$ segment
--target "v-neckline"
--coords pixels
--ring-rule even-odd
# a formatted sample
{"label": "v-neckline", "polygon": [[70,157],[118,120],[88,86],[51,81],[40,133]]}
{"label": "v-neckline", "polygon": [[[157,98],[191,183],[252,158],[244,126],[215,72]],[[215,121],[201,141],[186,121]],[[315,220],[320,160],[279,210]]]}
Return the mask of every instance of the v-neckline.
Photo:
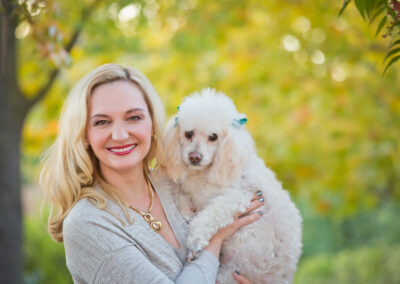
{"label": "v-neckline", "polygon": [[[152,177],[149,177],[157,196],[158,196],[163,212],[174,236],[179,246],[180,247],[177,247],[168,241],[159,233],[157,233],[161,239],[169,245],[175,250],[181,250],[182,248],[182,240],[180,240],[177,236],[175,229],[171,224],[171,218],[175,218],[168,208],[167,210],[164,205],[165,201],[165,197],[164,193],[160,193],[162,192],[162,190],[159,192],[157,187],[153,181]],[[178,222],[178,220],[174,220],[174,224]]]}

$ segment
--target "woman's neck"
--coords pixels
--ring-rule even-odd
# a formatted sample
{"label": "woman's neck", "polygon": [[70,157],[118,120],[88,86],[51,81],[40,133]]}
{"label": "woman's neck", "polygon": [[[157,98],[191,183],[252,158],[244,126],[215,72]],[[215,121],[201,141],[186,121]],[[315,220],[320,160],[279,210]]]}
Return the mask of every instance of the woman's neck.
{"label": "woman's neck", "polygon": [[131,170],[127,171],[117,171],[111,170],[107,168],[101,168],[101,172],[105,180],[111,185],[125,198],[127,202],[131,203],[142,202],[146,200],[148,195],[147,190],[147,182],[143,170],[142,166],[138,166]]}

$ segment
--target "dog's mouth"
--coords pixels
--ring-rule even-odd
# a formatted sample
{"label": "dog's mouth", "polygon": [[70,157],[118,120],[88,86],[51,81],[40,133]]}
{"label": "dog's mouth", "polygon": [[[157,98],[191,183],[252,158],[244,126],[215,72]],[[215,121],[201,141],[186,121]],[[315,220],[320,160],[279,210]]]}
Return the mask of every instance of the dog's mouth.
{"label": "dog's mouth", "polygon": [[205,163],[203,160],[198,162],[194,162],[189,160],[186,160],[185,163],[184,163],[189,170],[198,171],[200,171],[210,167],[212,163]]}
{"label": "dog's mouth", "polygon": [[199,166],[202,164],[199,162],[191,162],[189,163],[193,166]]}
{"label": "dog's mouth", "polygon": [[201,162],[195,162],[189,161],[185,164],[187,165],[189,169],[199,170],[203,168],[203,166]]}

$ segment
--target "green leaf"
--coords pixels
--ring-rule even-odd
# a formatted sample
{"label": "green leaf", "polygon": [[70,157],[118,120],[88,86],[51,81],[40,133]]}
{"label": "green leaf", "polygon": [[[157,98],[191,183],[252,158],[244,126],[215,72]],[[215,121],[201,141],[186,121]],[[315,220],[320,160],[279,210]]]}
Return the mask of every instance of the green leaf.
{"label": "green leaf", "polygon": [[348,5],[351,1],[352,0],[344,0],[342,7],[338,15],[339,16],[341,16]]}
{"label": "green leaf", "polygon": [[383,7],[382,7],[378,9],[377,10],[369,20],[369,25],[371,25],[378,16],[382,14],[382,12],[385,12],[385,8]]}
{"label": "green leaf", "polygon": [[383,61],[384,62],[390,57],[395,54],[400,52],[400,47],[398,48],[392,49],[385,57]]}
{"label": "green leaf", "polygon": [[365,3],[365,8],[368,20],[369,19],[371,18],[371,14],[374,9],[374,0],[366,0]]}
{"label": "green leaf", "polygon": [[400,55],[398,56],[397,56],[391,59],[390,61],[386,66],[383,73],[384,75],[388,69],[392,64],[396,62],[400,59]]}
{"label": "green leaf", "polygon": [[366,13],[366,7],[365,2],[367,1],[363,0],[355,0],[355,3],[356,7],[360,14],[363,18],[365,21],[366,19],[365,15]]}
{"label": "green leaf", "polygon": [[381,20],[376,31],[375,36],[376,37],[380,32],[385,25],[387,21],[387,17],[385,15]]}
{"label": "green leaf", "polygon": [[398,44],[400,44],[400,39],[395,41],[389,45],[389,49],[393,47]]}

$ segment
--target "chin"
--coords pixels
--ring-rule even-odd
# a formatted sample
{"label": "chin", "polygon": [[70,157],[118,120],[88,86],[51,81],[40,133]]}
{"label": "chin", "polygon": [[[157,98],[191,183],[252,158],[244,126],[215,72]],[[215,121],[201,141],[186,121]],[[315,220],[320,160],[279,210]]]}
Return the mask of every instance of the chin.
{"label": "chin", "polygon": [[135,160],[125,161],[114,161],[105,166],[108,168],[119,172],[128,171],[134,169],[137,167],[142,167],[142,160],[138,161],[136,158]]}

